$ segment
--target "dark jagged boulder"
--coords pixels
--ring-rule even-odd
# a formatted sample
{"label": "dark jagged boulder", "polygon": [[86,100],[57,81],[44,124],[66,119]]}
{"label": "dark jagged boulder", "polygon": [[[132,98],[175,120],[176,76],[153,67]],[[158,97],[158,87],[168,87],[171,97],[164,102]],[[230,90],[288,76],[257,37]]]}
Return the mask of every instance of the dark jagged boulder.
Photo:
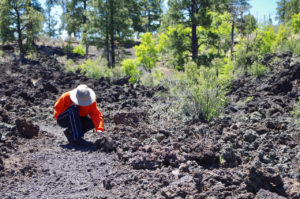
{"label": "dark jagged boulder", "polygon": [[4,164],[2,159],[1,158],[0,156],[0,171],[4,169]]}
{"label": "dark jagged boulder", "polygon": [[129,83],[130,76],[126,76],[124,77],[119,79],[113,80],[113,85],[121,85],[121,86]]}
{"label": "dark jagged boulder", "polygon": [[16,121],[16,125],[17,129],[21,135],[22,135],[27,138],[32,138],[36,136],[38,136],[39,130],[40,130],[39,126],[33,124],[32,121],[26,121],[26,120],[22,118],[18,118]]}
{"label": "dark jagged boulder", "polygon": [[107,152],[108,153],[112,152],[116,150],[116,144],[112,139],[102,135],[103,136],[94,143],[94,144],[97,149],[103,152]]}
{"label": "dark jagged boulder", "polygon": [[255,199],[286,199],[286,197],[281,196],[276,193],[272,192],[269,191],[264,189],[260,189],[258,193],[256,195]]}
{"label": "dark jagged boulder", "polygon": [[3,108],[0,108],[0,121],[5,122],[7,123],[10,119],[10,117],[8,111]]}

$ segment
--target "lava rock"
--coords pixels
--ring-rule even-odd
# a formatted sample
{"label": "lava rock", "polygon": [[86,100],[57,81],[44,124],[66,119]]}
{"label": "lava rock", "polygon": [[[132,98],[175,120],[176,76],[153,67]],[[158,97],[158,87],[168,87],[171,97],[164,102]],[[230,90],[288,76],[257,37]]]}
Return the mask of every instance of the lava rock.
{"label": "lava rock", "polygon": [[254,122],[258,122],[262,119],[262,115],[258,112],[256,111],[250,114],[250,120]]}
{"label": "lava rock", "polygon": [[8,111],[3,108],[0,108],[0,121],[6,122],[7,123],[10,119],[10,117]]}
{"label": "lava rock", "polygon": [[4,164],[2,159],[1,158],[0,156],[0,171],[4,169]]}
{"label": "lava rock", "polygon": [[38,134],[40,129],[38,125],[35,125],[31,122],[33,121],[26,121],[26,120],[22,118],[18,118],[16,121],[16,125],[17,129],[21,134],[22,135],[27,138],[32,138],[39,135]]}
{"label": "lava rock", "polygon": [[103,136],[94,143],[94,144],[97,149],[103,152],[108,152],[106,153],[112,152],[116,150],[116,143],[110,138],[106,137],[102,135]]}
{"label": "lava rock", "polygon": [[221,164],[223,165],[221,166],[228,167],[234,167],[240,164],[241,160],[241,159],[237,153],[233,148],[233,147],[229,145],[226,145],[221,149],[220,154],[220,159],[224,159],[223,160]]}
{"label": "lava rock", "polygon": [[6,123],[0,122],[0,129],[3,129],[5,131],[10,131],[14,129],[14,126],[11,125]]}
{"label": "lava rock", "polygon": [[249,142],[250,143],[256,140],[258,136],[256,132],[254,130],[250,129],[248,129],[247,131],[246,129],[244,136],[243,136],[245,141]]}
{"label": "lava rock", "polygon": [[264,189],[260,189],[258,193],[256,195],[255,199],[286,199],[286,197],[281,196],[277,194]]}
{"label": "lava rock", "polygon": [[283,179],[284,187],[286,194],[290,197],[288,198],[296,199],[300,198],[300,184],[297,180],[288,178],[285,178]]}
{"label": "lava rock", "polygon": [[133,126],[138,126],[139,122],[144,119],[145,120],[147,116],[147,113],[144,111],[135,111],[133,112],[119,112],[114,115],[113,119],[116,125],[121,124],[123,124]]}

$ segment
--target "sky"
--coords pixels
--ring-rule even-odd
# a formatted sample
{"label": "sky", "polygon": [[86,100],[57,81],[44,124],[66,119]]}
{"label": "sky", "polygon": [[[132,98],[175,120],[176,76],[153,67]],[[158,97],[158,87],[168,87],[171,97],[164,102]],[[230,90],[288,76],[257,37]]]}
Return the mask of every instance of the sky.
{"label": "sky", "polygon": [[270,16],[273,22],[273,24],[277,24],[278,22],[276,19],[276,14],[277,2],[280,0],[250,0],[249,3],[250,3],[252,7],[250,10],[250,12],[259,22],[263,22],[265,16],[265,19],[268,19],[269,17]]}

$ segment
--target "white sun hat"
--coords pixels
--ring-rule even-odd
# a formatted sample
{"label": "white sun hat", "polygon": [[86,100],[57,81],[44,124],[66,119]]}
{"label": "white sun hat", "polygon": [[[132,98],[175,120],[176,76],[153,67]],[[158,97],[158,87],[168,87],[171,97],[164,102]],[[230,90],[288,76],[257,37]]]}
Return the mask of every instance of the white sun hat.
{"label": "white sun hat", "polygon": [[88,106],[92,104],[96,99],[96,96],[94,91],[86,85],[82,84],[78,86],[70,92],[70,97],[73,103],[80,106]]}

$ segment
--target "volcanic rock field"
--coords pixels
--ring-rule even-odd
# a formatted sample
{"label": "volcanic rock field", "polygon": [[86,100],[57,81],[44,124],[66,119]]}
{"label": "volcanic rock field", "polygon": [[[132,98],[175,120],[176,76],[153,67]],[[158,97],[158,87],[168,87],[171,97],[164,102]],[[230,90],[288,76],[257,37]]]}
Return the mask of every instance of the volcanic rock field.
{"label": "volcanic rock field", "polygon": [[[90,79],[79,73],[65,72],[63,65],[57,61],[57,55],[40,51],[35,59],[22,64],[11,61],[1,61],[0,67],[0,198],[93,198],[97,199],[112,198],[188,198],[203,198],[276,199],[289,198],[300,199],[300,129],[291,113],[300,93],[300,56],[287,52],[266,55],[261,62],[271,69],[263,76],[257,79],[246,74],[233,82],[231,90],[228,94],[229,101],[220,117],[208,123],[198,120],[183,120],[172,109],[175,99],[158,94],[169,92],[163,85],[151,88],[140,85],[134,85],[128,82],[128,77],[112,80],[103,78],[99,79]],[[91,131],[84,136],[92,144],[87,147],[75,147],[69,144],[63,134],[63,129],[57,125],[53,115],[54,104],[62,93],[74,88],[81,84],[86,84],[95,90],[98,106],[104,117],[105,131],[101,137]]]}

